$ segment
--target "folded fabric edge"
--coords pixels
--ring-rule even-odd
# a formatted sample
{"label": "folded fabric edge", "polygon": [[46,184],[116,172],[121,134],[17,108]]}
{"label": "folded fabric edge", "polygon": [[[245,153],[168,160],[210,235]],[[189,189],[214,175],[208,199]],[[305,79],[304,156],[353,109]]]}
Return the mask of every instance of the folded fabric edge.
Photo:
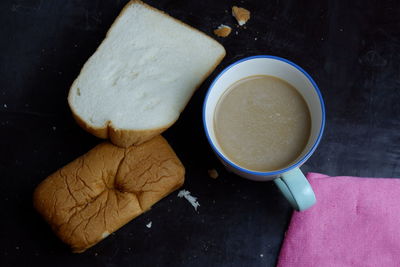
{"label": "folded fabric edge", "polygon": [[309,179],[314,179],[327,178],[332,176],[330,176],[325,174],[310,172],[308,172],[306,176],[308,180]]}
{"label": "folded fabric edge", "polygon": [[313,179],[330,178],[338,178],[343,179],[343,178],[347,179],[352,178],[358,179],[362,178],[367,179],[385,179],[385,180],[389,179],[391,180],[396,179],[400,179],[400,177],[370,177],[352,176],[330,176],[325,174],[310,172],[308,172],[306,176],[308,180],[309,179]]}

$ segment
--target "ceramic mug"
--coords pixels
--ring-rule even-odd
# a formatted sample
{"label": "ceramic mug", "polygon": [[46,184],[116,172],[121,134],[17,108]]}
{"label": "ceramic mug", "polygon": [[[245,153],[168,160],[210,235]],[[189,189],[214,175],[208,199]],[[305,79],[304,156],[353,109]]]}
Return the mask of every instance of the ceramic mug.
{"label": "ceramic mug", "polygon": [[[262,55],[244,58],[238,61],[225,68],[215,79],[209,88],[203,106],[203,120],[205,132],[209,142],[218,157],[227,169],[242,177],[252,180],[259,181],[268,181],[273,180],[278,187],[291,204],[297,210],[303,210],[307,209],[316,203],[315,195],[309,183],[299,168],[312,155],[319,143],[323,133],[325,122],[325,111],[323,99],[317,85],[311,77],[299,66],[288,60],[274,56]],[[280,170],[268,172],[261,172],[249,170],[238,165],[229,159],[219,145],[215,137],[214,124],[214,115],[217,104],[224,92],[234,83],[246,77],[255,75],[269,75],[274,76],[286,81],[296,88],[303,97],[308,105],[311,117],[311,130],[309,139],[304,149],[297,159],[291,164]]]}

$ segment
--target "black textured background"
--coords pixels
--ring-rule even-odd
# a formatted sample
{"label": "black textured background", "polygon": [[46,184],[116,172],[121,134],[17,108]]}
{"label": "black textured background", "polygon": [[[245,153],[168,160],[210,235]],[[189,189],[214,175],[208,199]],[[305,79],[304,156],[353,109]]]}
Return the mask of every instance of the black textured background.
{"label": "black textured background", "polygon": [[[186,166],[187,173],[185,187],[198,197],[201,205],[197,212],[184,200],[178,199],[175,192],[157,204],[148,212],[131,222],[102,242],[83,254],[73,254],[57,239],[48,226],[32,208],[32,193],[36,185],[48,175],[101,142],[78,127],[71,117],[66,98],[69,87],[84,63],[95,50],[126,1],[100,1],[96,0],[48,1],[2,0],[0,6],[0,266],[274,266],[292,210],[272,183],[258,183],[247,181],[224,171],[212,152],[203,133],[201,118],[202,101],[208,86],[217,73],[230,63],[246,56],[268,54],[284,57],[302,66],[317,82],[325,99],[327,112],[327,124],[324,137],[317,151],[303,167],[304,171],[322,172],[331,175],[349,175],[383,177],[400,177],[400,1],[318,1],[293,1],[171,0],[147,0],[148,3],[211,35],[213,29],[222,23],[230,25],[234,28],[232,35],[225,39],[218,39],[226,48],[228,56],[196,93],[176,124],[164,134]],[[237,28],[229,10],[233,4],[248,8],[253,13],[246,29]],[[216,168],[221,175],[215,181],[207,176],[208,168]],[[153,224],[151,229],[144,227],[151,220]]]}

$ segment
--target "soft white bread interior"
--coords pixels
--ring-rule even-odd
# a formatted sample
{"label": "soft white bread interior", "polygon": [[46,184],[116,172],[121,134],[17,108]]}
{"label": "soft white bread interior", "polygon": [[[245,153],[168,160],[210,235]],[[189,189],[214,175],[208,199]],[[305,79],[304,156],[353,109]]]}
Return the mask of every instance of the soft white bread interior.
{"label": "soft white bread interior", "polygon": [[202,82],[215,68],[225,55],[225,49],[217,42],[203,33],[173,18],[166,14],[139,1],[131,1],[124,8],[108,32],[105,38],[96,51],[85,64],[77,78],[70,89],[68,100],[71,109],[76,120],[84,129],[101,138],[110,138],[113,143],[119,146],[125,147],[135,144],[140,144],[165,130],[175,122],[196,89]]}

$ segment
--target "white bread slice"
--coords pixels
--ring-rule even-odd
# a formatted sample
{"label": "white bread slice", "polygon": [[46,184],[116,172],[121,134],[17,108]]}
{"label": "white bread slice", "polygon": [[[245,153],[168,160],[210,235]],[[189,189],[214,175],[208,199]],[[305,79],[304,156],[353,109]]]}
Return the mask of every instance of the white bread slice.
{"label": "white bread slice", "polygon": [[222,45],[203,33],[140,1],[131,1],[123,9],[111,27],[105,38],[96,51],[84,65],[79,75],[72,85],[69,92],[68,101],[74,117],[81,126],[89,132],[100,138],[110,138],[114,144],[123,147],[142,143],[161,133],[173,124],[177,119],[196,89],[202,82],[215,68],[223,58],[226,52]]}

